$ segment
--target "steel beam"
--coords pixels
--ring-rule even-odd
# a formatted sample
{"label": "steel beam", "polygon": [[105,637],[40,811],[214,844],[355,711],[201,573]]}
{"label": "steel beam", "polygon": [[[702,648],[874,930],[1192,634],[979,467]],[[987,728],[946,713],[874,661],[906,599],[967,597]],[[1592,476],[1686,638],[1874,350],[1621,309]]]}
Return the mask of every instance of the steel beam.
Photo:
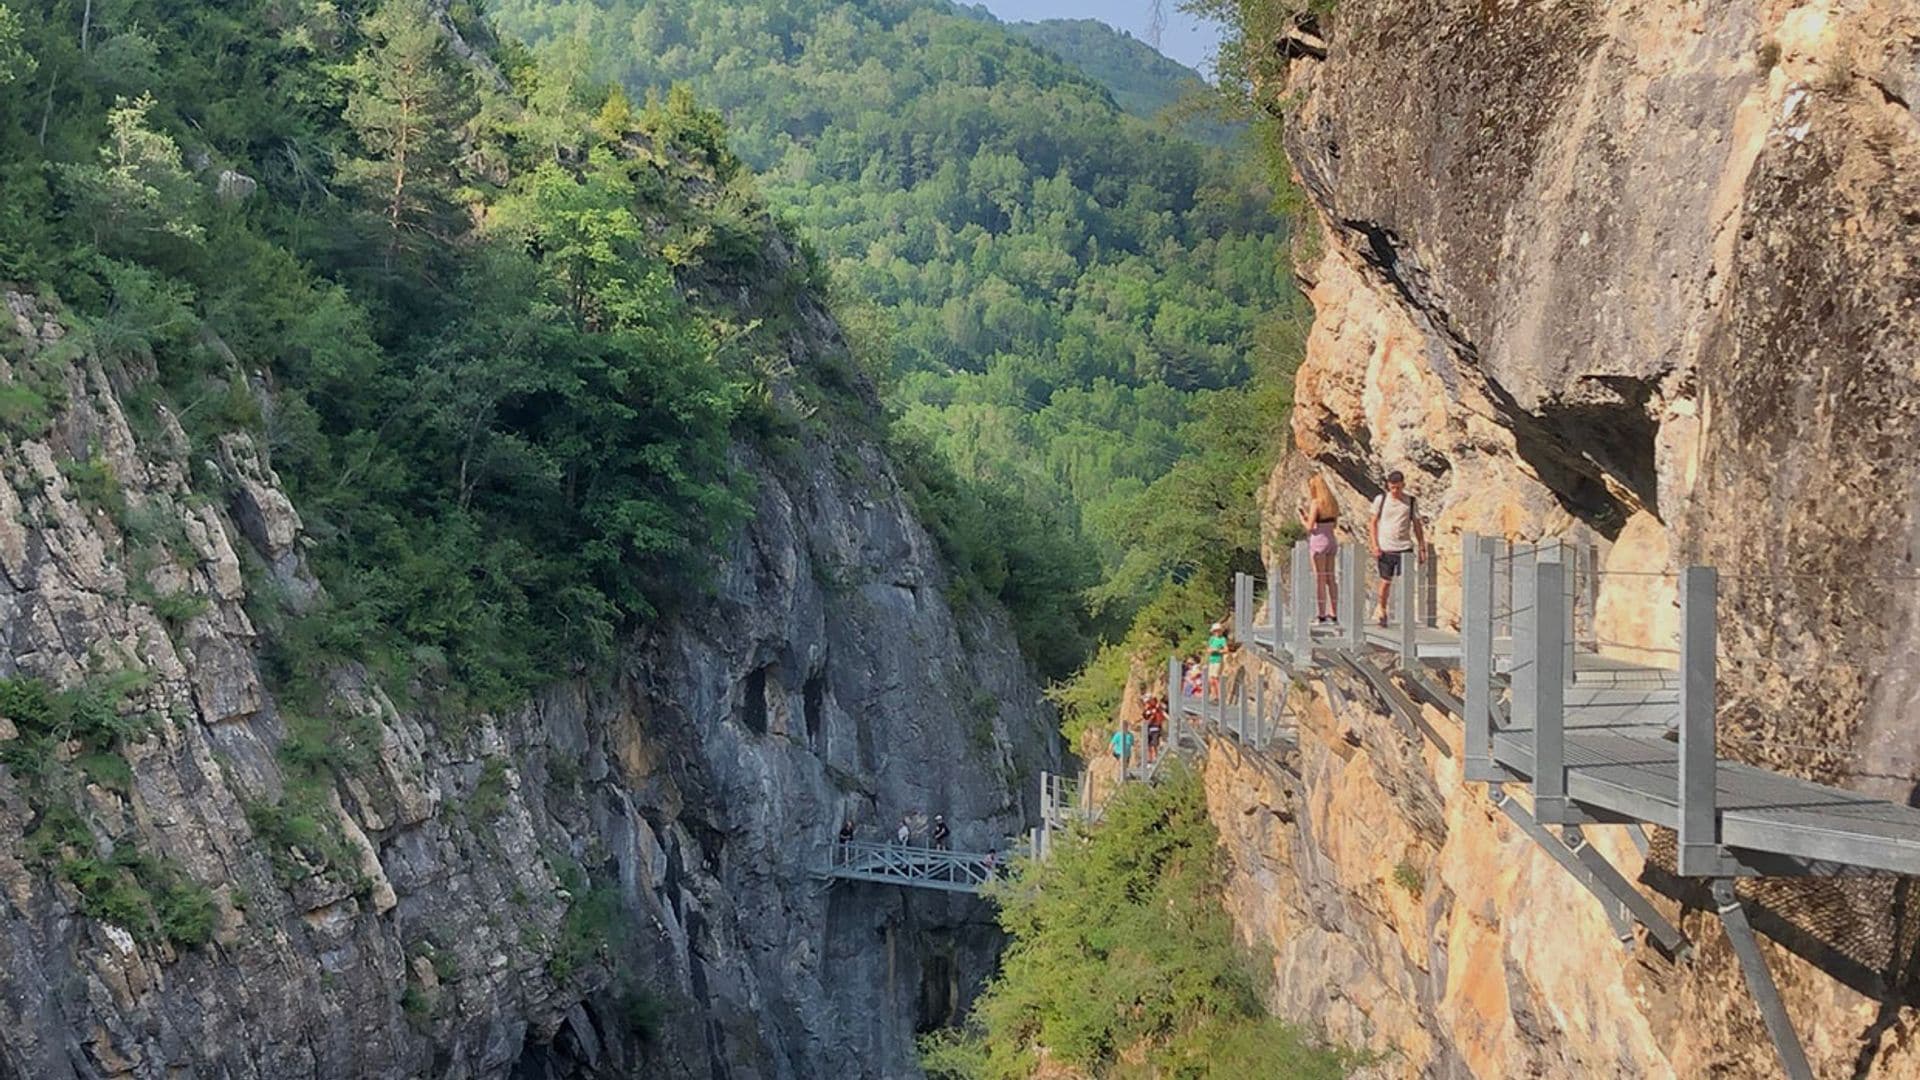
{"label": "steel beam", "polygon": [[1536,615],[1530,660],[1535,671],[1532,681],[1533,743],[1533,794],[1534,814],[1541,822],[1564,823],[1567,806],[1564,729],[1565,627],[1564,566],[1557,561],[1542,560],[1530,569]]}
{"label": "steel beam", "polygon": [[1669,955],[1678,956],[1691,949],[1691,944],[1682,932],[1669,920],[1617,869],[1588,840],[1579,826],[1566,826],[1561,829],[1561,838],[1599,884],[1612,893],[1630,915],[1641,924]]}
{"label": "steel beam", "polygon": [[1623,911],[1616,898],[1598,882],[1571,849],[1542,825],[1510,796],[1500,783],[1490,784],[1489,792],[1494,805],[1595,898],[1618,939],[1624,947],[1631,948],[1635,938],[1632,922]]}
{"label": "steel beam", "polygon": [[1534,692],[1537,670],[1533,662],[1536,616],[1533,572],[1535,553],[1531,545],[1513,545],[1509,568],[1511,654],[1509,670],[1510,690],[1510,727],[1529,730],[1533,725]]}
{"label": "steel beam", "polygon": [[1712,893],[1716,909],[1772,1040],[1784,1074],[1792,1080],[1812,1080],[1813,1075],[1801,1044],[1743,908],[1729,879],[1720,878],[1713,881]]}

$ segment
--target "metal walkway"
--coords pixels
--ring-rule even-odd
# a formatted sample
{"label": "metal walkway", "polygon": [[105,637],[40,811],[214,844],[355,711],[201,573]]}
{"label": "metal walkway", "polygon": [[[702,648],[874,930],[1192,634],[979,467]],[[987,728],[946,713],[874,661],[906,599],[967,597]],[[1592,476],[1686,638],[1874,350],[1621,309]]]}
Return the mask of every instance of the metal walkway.
{"label": "metal walkway", "polygon": [[[1722,759],[1716,750],[1717,578],[1713,568],[1691,567],[1677,575],[1681,633],[1669,667],[1601,654],[1597,636],[1598,562],[1592,549],[1552,544],[1512,547],[1468,534],[1463,542],[1458,632],[1439,627],[1433,575],[1409,558],[1387,626],[1369,625],[1352,616],[1372,610],[1355,544],[1344,545],[1338,583],[1345,622],[1317,620],[1314,572],[1305,544],[1294,545],[1289,576],[1268,568],[1268,619],[1255,624],[1255,581],[1244,573],[1234,580],[1234,632],[1255,660],[1296,678],[1337,665],[1359,672],[1411,724],[1425,726],[1418,709],[1393,684],[1388,672],[1396,667],[1419,695],[1461,718],[1466,780],[1488,783],[1495,805],[1595,895],[1625,941],[1637,922],[1669,952],[1685,953],[1686,939],[1581,834],[1586,826],[1629,825],[1644,853],[1646,825],[1675,831],[1679,875],[1712,879],[1711,896],[1789,1077],[1810,1077],[1811,1073],[1731,882],[1734,877],[1920,873],[1920,809]],[[1437,685],[1436,672],[1458,673],[1461,697]],[[1178,698],[1187,712],[1203,716],[1221,706]],[[1507,786],[1531,793],[1530,811],[1511,799]],[[1169,669],[1169,693],[1179,693],[1178,663]],[[1445,752],[1448,745],[1429,728],[1422,732]],[[1589,624],[1584,635],[1575,611],[1582,608]]]}
{"label": "metal walkway", "polygon": [[1289,628],[1285,603],[1269,607],[1280,616],[1256,627],[1251,620],[1252,578],[1237,583],[1236,621],[1253,650],[1295,671],[1343,653],[1378,667],[1381,660],[1409,669],[1456,670],[1463,679],[1466,775],[1475,781],[1528,783],[1539,820],[1557,824],[1638,822],[1676,830],[1683,876],[1827,875],[1841,870],[1920,875],[1920,809],[1725,760],[1716,754],[1716,578],[1712,568],[1690,568],[1678,575],[1681,631],[1676,667],[1660,667],[1603,656],[1575,638],[1572,623],[1572,558],[1515,558],[1508,636],[1496,636],[1494,553],[1478,538],[1468,537],[1463,555],[1461,633],[1426,625],[1411,603],[1422,593],[1414,571],[1388,628],[1314,625],[1310,610],[1295,611]]}
{"label": "metal walkway", "polygon": [[823,877],[891,884],[962,893],[978,893],[981,886],[999,876],[1005,869],[1004,861],[995,853],[969,853],[924,847],[856,840],[834,843],[828,866],[821,872]]}

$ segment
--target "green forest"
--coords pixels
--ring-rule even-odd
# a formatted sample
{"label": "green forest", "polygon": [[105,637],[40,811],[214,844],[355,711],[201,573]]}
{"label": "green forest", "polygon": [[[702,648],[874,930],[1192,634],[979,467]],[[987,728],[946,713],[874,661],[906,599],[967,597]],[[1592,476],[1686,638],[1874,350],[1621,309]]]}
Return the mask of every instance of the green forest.
{"label": "green forest", "polygon": [[1285,366],[1299,317],[1282,259],[1287,227],[1273,212],[1270,184],[1250,154],[1209,148],[1126,114],[1105,87],[1005,28],[933,0],[645,3],[640,0],[501,0],[499,18],[553,63],[617,81],[635,95],[682,83],[726,116],[734,150],[762,175],[765,194],[823,253],[832,271],[838,309],[885,386],[900,440],[921,445],[964,483],[985,485],[1013,550],[983,552],[977,537],[948,544],[962,565],[1026,564],[1057,569],[998,592],[1022,621],[1030,651],[1047,675],[1061,677],[1126,624],[1178,564],[1146,537],[1169,507],[1148,492],[1183,456],[1205,449],[1215,391],[1245,386],[1257,370]]}

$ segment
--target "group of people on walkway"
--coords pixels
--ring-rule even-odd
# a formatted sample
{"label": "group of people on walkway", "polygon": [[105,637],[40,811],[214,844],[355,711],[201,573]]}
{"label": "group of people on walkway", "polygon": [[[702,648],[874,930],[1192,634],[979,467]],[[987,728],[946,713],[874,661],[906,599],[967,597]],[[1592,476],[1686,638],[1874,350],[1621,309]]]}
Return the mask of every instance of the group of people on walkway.
{"label": "group of people on walkway", "polygon": [[[943,815],[935,814],[927,830],[927,846],[937,850],[949,850],[951,845],[951,830]],[[914,813],[904,813],[892,837],[896,844],[904,846],[910,845],[916,831],[913,823]],[[838,834],[839,843],[844,846],[853,842],[856,837],[856,824],[851,816],[844,818]]]}
{"label": "group of people on walkway", "polygon": [[[1382,491],[1371,504],[1365,535],[1379,575],[1374,618],[1379,626],[1388,626],[1392,584],[1402,574],[1408,559],[1427,549],[1427,537],[1416,499],[1407,492],[1404,473],[1396,468],[1385,475]],[[1342,512],[1327,480],[1317,473],[1308,479],[1306,492],[1298,507],[1300,525],[1305,533],[1314,570],[1316,621],[1327,625],[1340,622],[1338,564]],[[1211,624],[1204,653],[1185,658],[1180,691],[1189,698],[1218,695],[1229,652],[1238,646],[1230,641],[1224,620]],[[1139,706],[1146,743],[1144,761],[1150,764],[1156,761],[1170,723],[1169,704],[1157,691],[1147,691]],[[1124,768],[1132,758],[1137,739],[1131,727],[1122,727],[1110,734],[1109,750]]]}
{"label": "group of people on walkway", "polygon": [[[1407,493],[1404,474],[1398,468],[1387,473],[1383,491],[1373,501],[1366,534],[1379,577],[1374,617],[1379,627],[1387,626],[1392,582],[1401,575],[1407,558],[1427,549],[1425,530],[1415,498]],[[1339,586],[1336,569],[1339,549],[1340,507],[1325,479],[1317,473],[1309,479],[1306,494],[1299,506],[1299,520],[1308,540],[1315,581],[1316,620],[1322,623],[1339,623]]]}

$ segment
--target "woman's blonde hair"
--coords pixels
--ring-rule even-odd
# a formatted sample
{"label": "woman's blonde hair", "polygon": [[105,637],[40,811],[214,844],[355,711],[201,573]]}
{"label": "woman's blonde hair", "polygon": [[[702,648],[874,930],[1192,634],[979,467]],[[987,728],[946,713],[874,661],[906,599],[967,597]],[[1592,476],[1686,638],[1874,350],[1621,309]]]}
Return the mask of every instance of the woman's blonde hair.
{"label": "woman's blonde hair", "polygon": [[1339,506],[1325,480],[1317,473],[1310,477],[1308,484],[1308,499],[1314,520],[1334,521],[1339,518]]}

